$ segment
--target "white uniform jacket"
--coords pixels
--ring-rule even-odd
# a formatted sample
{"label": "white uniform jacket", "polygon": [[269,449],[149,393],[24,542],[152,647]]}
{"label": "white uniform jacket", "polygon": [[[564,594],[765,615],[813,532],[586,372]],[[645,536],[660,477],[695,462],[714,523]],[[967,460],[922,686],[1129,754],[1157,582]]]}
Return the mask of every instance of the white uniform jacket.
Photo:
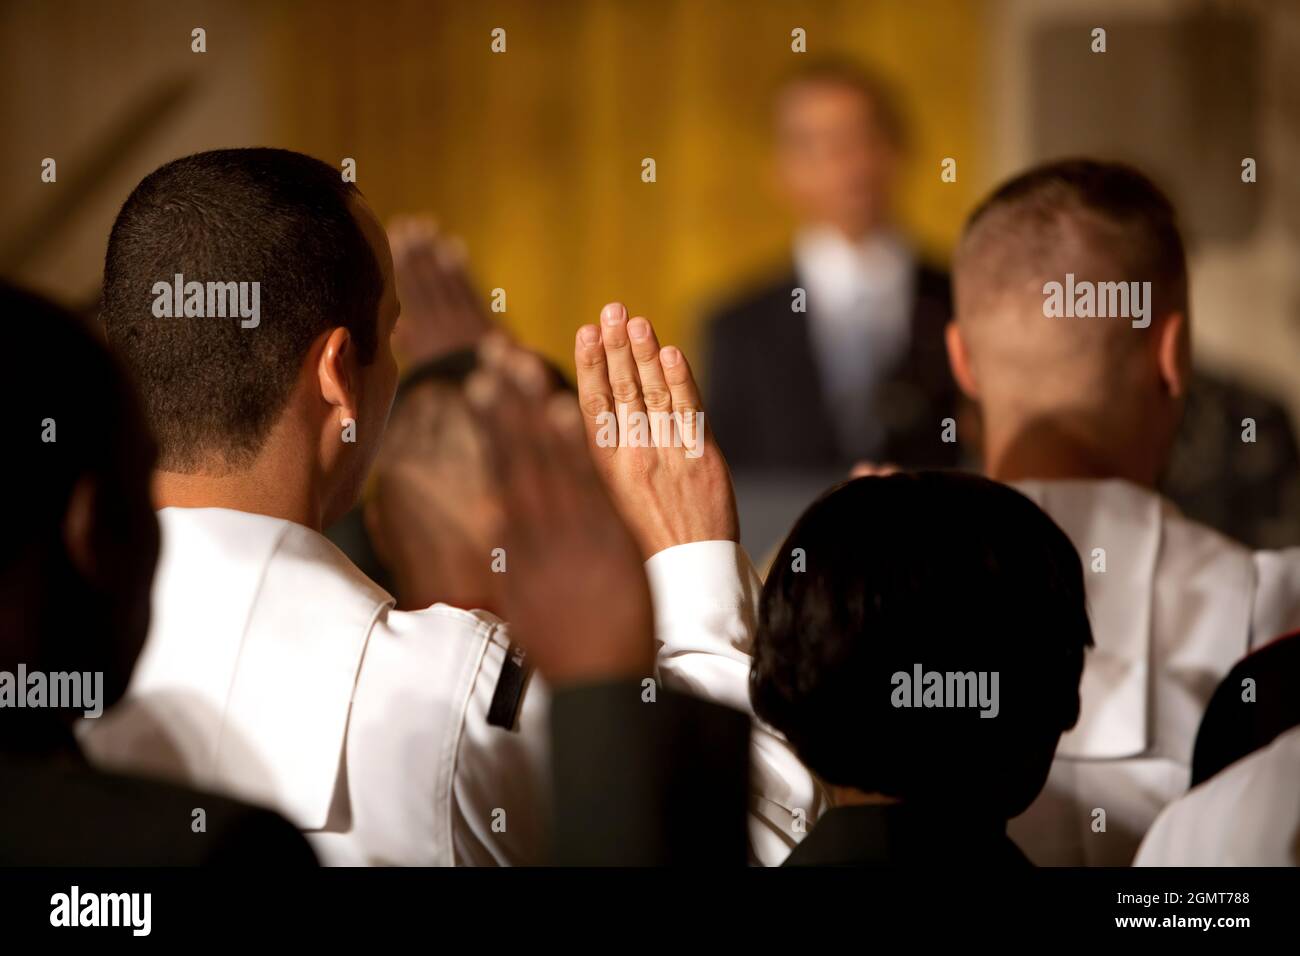
{"label": "white uniform jacket", "polygon": [[[124,702],[97,720],[82,720],[78,733],[89,757],[100,764],[149,774],[232,795],[278,810],[306,832],[324,863],[482,865],[544,862],[549,815],[548,691],[535,673],[519,688],[506,625],[490,613],[438,605],[415,612],[396,612],[391,596],[361,573],[324,535],[285,520],[226,509],[165,509],[159,513],[163,547],[154,581],[151,630]],[[672,558],[660,563],[659,585],[676,592],[679,575]],[[680,549],[688,575],[692,545]],[[695,635],[694,621],[678,618]]]}
{"label": "white uniform jacket", "polygon": [[1033,805],[1008,828],[1013,840],[1039,865],[1130,865],[1141,840],[1162,808],[1187,790],[1195,736],[1206,705],[1219,682],[1250,649],[1300,625],[1300,550],[1256,552],[1188,519],[1157,493],[1120,481],[1025,481],[1014,485],[1041,506],[1063,529],[1078,549],[1083,568],[1095,646],[1087,655],[1081,687],[1081,717],[1073,730],[1063,735],[1047,786]]}
{"label": "white uniform jacket", "polygon": [[1150,829],[1137,854],[1136,866],[1300,866],[1300,726],[1281,735],[1271,744],[1233,764],[1165,808]]}

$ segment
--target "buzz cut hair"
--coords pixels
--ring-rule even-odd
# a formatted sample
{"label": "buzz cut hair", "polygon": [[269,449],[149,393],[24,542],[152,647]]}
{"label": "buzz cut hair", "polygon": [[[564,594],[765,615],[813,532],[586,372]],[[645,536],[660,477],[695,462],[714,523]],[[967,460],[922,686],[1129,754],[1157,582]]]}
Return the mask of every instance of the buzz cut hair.
{"label": "buzz cut hair", "polygon": [[1008,180],[977,206],[967,220],[953,261],[958,317],[977,317],[991,306],[1019,293],[1041,305],[1043,283],[1063,278],[1066,272],[1099,275],[1118,281],[1151,281],[1155,318],[1188,310],[1188,282],[1185,250],[1174,207],[1165,194],[1144,173],[1124,163],[1072,158],[1036,166]]}
{"label": "buzz cut hair", "polygon": [[[349,329],[362,364],[373,362],[378,346],[379,305],[383,292],[382,270],[353,210],[361,194],[336,168],[312,157],[283,149],[243,148],[204,152],[169,162],[145,177],[127,198],[112,227],[106,256],[101,317],[109,343],[136,382],[159,452],[159,468],[182,473],[229,473],[251,465],[285,407],[304,360],[317,336],[337,326]],[[153,313],[154,283],[171,283],[177,274],[201,282],[259,282],[261,321],[255,328],[242,328],[239,316],[159,317]]]}

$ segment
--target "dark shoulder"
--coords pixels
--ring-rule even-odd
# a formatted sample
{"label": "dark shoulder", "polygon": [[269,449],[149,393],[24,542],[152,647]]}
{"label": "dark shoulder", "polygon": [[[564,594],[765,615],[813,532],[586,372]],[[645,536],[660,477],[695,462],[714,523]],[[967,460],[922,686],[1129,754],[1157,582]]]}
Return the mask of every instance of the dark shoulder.
{"label": "dark shoulder", "polygon": [[1194,413],[1207,409],[1231,422],[1238,422],[1244,418],[1252,418],[1261,424],[1280,425],[1289,439],[1291,435],[1290,416],[1285,404],[1277,398],[1258,388],[1239,383],[1202,370],[1195,370],[1188,391],[1188,410]]}
{"label": "dark shoulder", "polygon": [[916,270],[916,286],[918,298],[951,302],[951,276],[947,268],[928,260],[922,259],[917,261]]}
{"label": "dark shoulder", "polygon": [[752,328],[755,321],[789,313],[792,293],[799,283],[790,261],[784,261],[764,274],[741,285],[738,290],[717,302],[707,313],[707,324],[715,334],[725,334],[745,328]]}
{"label": "dark shoulder", "polygon": [[6,785],[0,795],[0,862],[12,865],[223,865],[258,863],[280,866],[314,865],[316,859],[304,837],[280,815],[238,801],[165,782],[101,772],[83,765],[55,765],[5,762]]}

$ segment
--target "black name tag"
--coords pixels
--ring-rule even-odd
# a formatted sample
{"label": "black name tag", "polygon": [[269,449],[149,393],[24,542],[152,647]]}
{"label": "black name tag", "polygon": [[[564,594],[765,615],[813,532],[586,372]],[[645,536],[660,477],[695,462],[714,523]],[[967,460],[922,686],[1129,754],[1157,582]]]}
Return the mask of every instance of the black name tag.
{"label": "black name tag", "polygon": [[507,654],[497,681],[487,718],[488,724],[510,730],[516,730],[516,722],[524,691],[531,668],[524,649],[511,642],[507,649]]}

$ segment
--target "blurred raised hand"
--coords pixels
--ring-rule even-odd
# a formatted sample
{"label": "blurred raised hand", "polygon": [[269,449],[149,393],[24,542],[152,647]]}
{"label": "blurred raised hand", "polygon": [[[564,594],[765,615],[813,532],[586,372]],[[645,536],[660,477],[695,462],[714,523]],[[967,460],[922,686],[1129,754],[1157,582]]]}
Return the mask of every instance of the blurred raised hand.
{"label": "blurred raised hand", "polygon": [[850,478],[871,477],[886,477],[900,472],[899,466],[889,463],[876,463],[868,461],[859,461],[853,465],[850,474]]}
{"label": "blurred raised hand", "polygon": [[580,405],[594,462],[647,558],[664,549],[689,542],[711,540],[740,540],[735,496],[729,471],[708,427],[698,389],[685,356],[675,346],[661,348],[651,323],[643,317],[630,318],[622,303],[611,303],[602,310],[599,324],[579,328],[575,344],[575,362]]}
{"label": "blurred raised hand", "polygon": [[554,687],[652,676],[654,665],[653,620],[648,583],[636,542],[619,515],[588,454],[579,410],[573,395],[551,391],[541,360],[494,332],[480,348],[481,366],[468,381],[465,392],[482,425],[491,469],[501,503],[501,522],[493,538],[505,551],[505,573],[494,574],[499,591],[497,605],[538,669]]}
{"label": "blurred raised hand", "polygon": [[477,345],[493,327],[488,312],[469,280],[464,244],[458,239],[440,232],[434,220],[427,217],[401,216],[391,220],[387,230],[393,258],[396,286],[402,310],[394,335],[395,344],[403,357],[412,364],[418,364],[451,352]]}

